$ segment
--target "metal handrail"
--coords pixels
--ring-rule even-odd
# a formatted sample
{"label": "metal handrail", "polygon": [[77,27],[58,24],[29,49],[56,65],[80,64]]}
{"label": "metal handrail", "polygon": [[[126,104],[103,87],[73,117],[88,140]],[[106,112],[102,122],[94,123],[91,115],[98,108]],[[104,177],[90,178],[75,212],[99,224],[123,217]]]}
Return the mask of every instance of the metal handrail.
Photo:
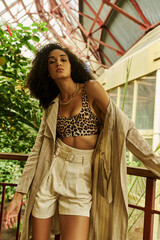
{"label": "metal handrail", "polygon": [[[150,171],[142,168],[132,167],[127,167],[127,174],[146,178],[146,189],[145,206],[143,207],[131,204],[128,205],[129,207],[140,210],[144,211],[144,221],[143,236],[143,240],[153,240],[153,226],[154,214],[159,214],[160,216],[160,211],[158,211],[154,209],[155,203],[155,198],[156,180],[160,178],[159,178]],[[0,153],[0,159],[9,160],[27,161],[28,154],[7,153]],[[3,215],[4,204],[5,192],[5,187],[8,186],[16,186],[16,184],[10,183],[0,183],[0,187],[1,185],[3,187],[2,198],[1,210],[0,217],[0,240],[1,240],[2,219]],[[19,240],[20,221],[21,217],[21,209],[18,218],[17,231],[16,236],[16,240]],[[56,235],[54,240],[60,240],[60,235]]]}

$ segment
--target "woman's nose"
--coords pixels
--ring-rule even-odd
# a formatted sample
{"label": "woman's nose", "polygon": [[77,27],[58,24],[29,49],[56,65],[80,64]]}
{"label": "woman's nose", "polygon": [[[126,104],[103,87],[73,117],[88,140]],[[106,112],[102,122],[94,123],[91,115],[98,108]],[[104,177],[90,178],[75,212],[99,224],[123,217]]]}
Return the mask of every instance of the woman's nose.
{"label": "woman's nose", "polygon": [[61,66],[62,64],[60,60],[57,60],[57,66]]}

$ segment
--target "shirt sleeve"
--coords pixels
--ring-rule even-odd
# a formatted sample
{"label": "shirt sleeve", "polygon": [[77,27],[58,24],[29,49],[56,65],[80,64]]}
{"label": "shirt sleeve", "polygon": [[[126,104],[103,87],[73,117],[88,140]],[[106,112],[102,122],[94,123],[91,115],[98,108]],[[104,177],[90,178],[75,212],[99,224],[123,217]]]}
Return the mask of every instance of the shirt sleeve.
{"label": "shirt sleeve", "polygon": [[27,193],[31,184],[32,181],[35,174],[35,172],[39,155],[41,148],[43,140],[44,131],[46,123],[46,112],[45,112],[42,120],[40,126],[36,140],[34,145],[28,158],[21,177],[18,185],[16,188],[16,192]]}
{"label": "shirt sleeve", "polygon": [[147,168],[160,178],[160,157],[159,157],[154,153],[152,149],[144,138],[138,131],[135,127],[132,127],[128,132],[126,140],[126,145],[129,151],[131,151],[135,157],[136,156],[139,160],[141,160],[145,167]]}

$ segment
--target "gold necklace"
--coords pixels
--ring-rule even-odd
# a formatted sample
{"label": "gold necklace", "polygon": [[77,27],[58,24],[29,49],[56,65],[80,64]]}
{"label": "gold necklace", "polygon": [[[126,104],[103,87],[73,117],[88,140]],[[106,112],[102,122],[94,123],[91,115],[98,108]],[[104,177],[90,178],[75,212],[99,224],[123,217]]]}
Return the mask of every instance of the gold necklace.
{"label": "gold necklace", "polygon": [[73,99],[77,92],[79,88],[79,83],[77,83],[76,86],[75,90],[73,94],[69,100],[66,102],[62,102],[60,99],[60,104],[62,105],[66,105],[70,103]]}

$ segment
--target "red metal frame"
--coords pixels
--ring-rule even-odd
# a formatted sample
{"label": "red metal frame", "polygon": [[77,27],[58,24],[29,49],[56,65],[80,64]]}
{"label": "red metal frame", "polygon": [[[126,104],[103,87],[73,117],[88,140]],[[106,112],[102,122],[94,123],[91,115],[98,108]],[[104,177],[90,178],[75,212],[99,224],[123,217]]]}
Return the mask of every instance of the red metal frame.
{"label": "red metal frame", "polygon": [[105,53],[100,50],[102,49],[99,49],[99,51],[104,58],[108,61],[111,66],[112,64],[112,63],[108,57],[104,54]]}
{"label": "red metal frame", "polygon": [[46,16],[45,13],[44,8],[43,10],[43,5],[41,4],[41,0],[36,0],[34,1],[36,6],[39,17],[44,21],[47,22],[47,26],[50,30],[53,35],[57,41],[59,41],[62,45],[67,47],[70,48],[63,39],[63,38],[60,37],[54,29],[49,22],[49,21]]}
{"label": "red metal frame", "polygon": [[153,227],[154,219],[153,210],[155,206],[155,196],[156,180],[151,178],[147,178],[146,185],[146,196],[145,207],[144,224],[144,228],[143,239],[152,239],[153,237]]}
{"label": "red metal frame", "polygon": [[109,30],[106,26],[103,27],[111,37],[113,40],[117,45],[123,54],[127,53],[126,52],[119,42],[118,41],[114,36]]}
{"label": "red metal frame", "polygon": [[[158,211],[154,209],[155,205],[155,195],[156,183],[156,179],[158,179],[153,173],[145,169],[138,168],[132,167],[128,167],[127,169],[127,173],[130,175],[135,175],[141,177],[146,177],[146,187],[145,206],[143,207],[131,204],[129,204],[129,207],[143,211],[144,211],[144,219],[143,236],[143,240],[153,240],[153,234],[154,218],[154,214],[156,214],[160,215],[160,211]],[[136,171],[136,175],[135,173]]]}
{"label": "red metal frame", "polygon": [[[92,32],[94,27],[97,22],[98,24],[99,16],[103,8],[104,4],[102,2],[98,11],[95,16],[95,18],[93,22],[91,28],[90,26],[89,34]],[[102,24],[102,21],[101,22]]]}
{"label": "red metal frame", "polygon": [[158,211],[154,210],[155,204],[155,195],[156,183],[156,179],[150,178],[147,177],[146,182],[146,192],[145,203],[145,207],[138,206],[132,205],[134,204],[129,204],[129,207],[143,211],[144,211],[144,219],[143,236],[143,240],[152,240],[153,238],[153,234],[154,218],[154,214],[159,214],[160,216],[160,211]]}
{"label": "red metal frame", "polygon": [[107,0],[103,0],[104,3],[111,7],[116,11],[120,13],[137,24],[143,28],[141,29],[147,30],[148,27],[147,24],[144,23],[135,18],[122,9],[116,5]]}
{"label": "red metal frame", "polygon": [[115,48],[108,44],[107,44],[104,42],[93,37],[91,37],[89,36],[90,39],[95,41],[106,47],[107,47],[113,50],[119,55],[123,55],[123,52],[122,51]]}
{"label": "red metal frame", "polygon": [[[85,0],[84,1],[84,2],[88,7],[93,14],[95,15],[96,19],[95,23],[97,23],[100,29],[104,30],[108,31],[107,32],[111,37],[116,44],[119,48],[120,50],[119,49],[117,53],[118,55],[122,55],[126,52],[125,51],[120,44],[113,35],[107,28],[105,25],[105,23],[109,17],[113,9],[111,9],[111,10],[108,14],[105,20],[103,22],[100,18],[89,3]],[[100,46],[103,45],[106,47],[109,47],[106,45],[100,43],[104,41],[101,41],[102,32],[101,35],[97,41],[99,41],[99,48],[97,45],[97,49],[100,49]],[[93,41],[92,37],[94,32],[90,30],[92,30],[91,28],[89,31],[90,36],[92,36],[89,38]],[[108,62],[110,62],[111,63],[110,59],[107,56]],[[101,7],[103,3],[102,3],[99,10],[99,15],[100,13]],[[122,53],[122,54],[118,52],[120,51],[121,49]],[[116,0],[114,3],[115,3],[118,1]],[[113,48],[112,50],[114,50]],[[102,51],[101,52],[102,54]]]}
{"label": "red metal frame", "polygon": [[147,26],[150,27],[151,25],[143,13],[138,4],[136,1],[137,0],[130,0],[130,1],[134,7],[135,8],[142,19]]}

